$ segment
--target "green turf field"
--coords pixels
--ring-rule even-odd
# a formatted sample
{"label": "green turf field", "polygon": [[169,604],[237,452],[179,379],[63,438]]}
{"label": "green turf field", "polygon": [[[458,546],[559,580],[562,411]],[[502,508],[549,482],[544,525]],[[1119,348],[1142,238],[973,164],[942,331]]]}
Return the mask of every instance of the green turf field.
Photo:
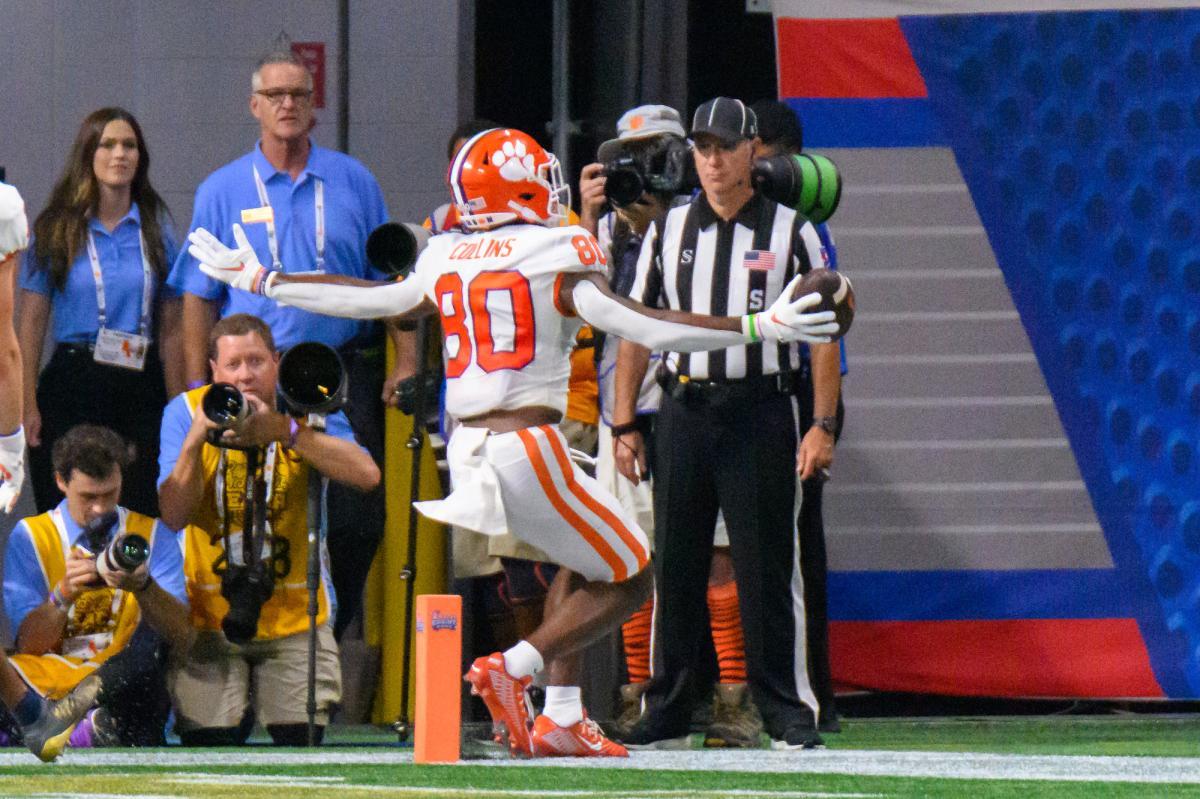
{"label": "green turf field", "polygon": [[69,751],[55,764],[41,764],[19,749],[0,751],[0,796],[54,798],[261,797],[453,797],[495,799],[539,797],[668,799],[738,797],[776,799],[799,797],[961,797],[1010,796],[1125,797],[1200,796],[1200,718],[1135,716],[910,720],[850,720],[824,751],[704,750],[635,753],[628,761],[508,761],[488,747],[472,747],[473,760],[446,766],[412,766],[410,748],[396,746],[387,732],[361,729],[337,731],[330,745],[318,750],[279,750],[257,745],[238,750],[188,750],[182,749]]}

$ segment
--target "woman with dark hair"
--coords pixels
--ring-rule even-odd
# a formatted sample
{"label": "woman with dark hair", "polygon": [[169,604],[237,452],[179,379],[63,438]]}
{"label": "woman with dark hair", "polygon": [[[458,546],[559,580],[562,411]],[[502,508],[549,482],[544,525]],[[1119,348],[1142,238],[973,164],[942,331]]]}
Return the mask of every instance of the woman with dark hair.
{"label": "woman with dark hair", "polygon": [[[133,465],[127,470],[121,504],[146,515],[158,516],[156,482],[161,414],[169,395],[183,389],[179,297],[163,283],[177,252],[168,209],[149,181],[150,158],[140,125],[128,111],[109,107],[90,113],[81,124],[65,168],[33,228],[34,235],[22,267],[19,335],[25,370],[24,426],[30,449],[30,473],[38,512],[50,511],[63,497],[52,470],[51,453],[55,440],[79,423],[101,424],[120,433],[137,449]],[[51,311],[55,349],[40,377],[36,376]]]}

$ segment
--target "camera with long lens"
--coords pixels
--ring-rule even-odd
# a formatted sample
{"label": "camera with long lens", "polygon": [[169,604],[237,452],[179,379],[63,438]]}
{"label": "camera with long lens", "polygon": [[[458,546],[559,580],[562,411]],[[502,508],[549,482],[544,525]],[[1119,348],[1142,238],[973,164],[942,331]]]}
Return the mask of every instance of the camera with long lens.
{"label": "camera with long lens", "polygon": [[832,160],[822,155],[807,153],[772,156],[755,160],[752,169],[752,179],[757,189],[766,197],[796,210],[815,224],[827,221],[837,209],[842,191],[842,178],[839,170]]}
{"label": "camera with long lens", "polygon": [[89,551],[96,553],[98,570],[133,572],[149,558],[150,546],[147,538],[135,533],[114,533],[119,519],[116,509],[97,516],[84,526],[84,535]]}
{"label": "camera with long lens", "polygon": [[688,192],[700,186],[688,146],[684,141],[667,135],[644,150],[628,150],[605,164],[603,173],[606,178],[605,194],[610,204],[618,208],[632,205],[646,192],[670,195]]}
{"label": "camera with long lens", "polygon": [[222,430],[235,428],[252,413],[252,408],[241,391],[231,384],[218,382],[212,385],[202,400],[202,411],[208,419],[214,423]]}
{"label": "camera with long lens", "polygon": [[418,257],[432,235],[430,230],[416,224],[388,222],[376,228],[369,236],[366,243],[366,257],[370,264],[391,278],[406,276],[415,264]]}
{"label": "camera with long lens", "polygon": [[280,360],[278,376],[278,393],[287,409],[293,414],[309,416],[317,415],[322,416],[335,412],[345,405],[348,397],[348,383],[344,366],[336,350],[320,342],[311,341],[298,344],[288,349]]}

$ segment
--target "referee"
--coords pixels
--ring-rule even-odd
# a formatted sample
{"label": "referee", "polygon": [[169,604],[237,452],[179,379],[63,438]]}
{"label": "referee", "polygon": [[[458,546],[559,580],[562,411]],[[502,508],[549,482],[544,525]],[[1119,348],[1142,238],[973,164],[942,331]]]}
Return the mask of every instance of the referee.
{"label": "referee", "polygon": [[[820,708],[809,675],[803,584],[797,536],[798,479],[812,479],[832,463],[833,428],[822,420],[800,433],[797,394],[808,391],[798,346],[753,344],[705,353],[667,353],[658,377],[665,393],[656,424],[653,463],[648,465],[641,435],[633,424],[637,390],[648,361],[648,350],[623,340],[618,358],[613,429],[617,467],[634,482],[652,465],[655,484],[657,610],[655,667],[643,717],[624,740],[634,746],[649,746],[688,735],[693,702],[707,686],[696,685],[713,527],[720,510],[728,526],[744,630],[748,680],[766,729],[778,748],[811,748],[822,743],[816,728]],[[632,295],[648,306],[721,315],[751,313],[767,308],[795,274],[824,266],[824,253],[816,231],[801,215],[756,193],[750,180],[757,126],[753,112],[737,99],[718,97],[699,106],[693,121],[694,156],[702,191],[690,204],[674,209],[645,236]],[[814,418],[834,417],[840,384],[837,344],[812,347]]]}

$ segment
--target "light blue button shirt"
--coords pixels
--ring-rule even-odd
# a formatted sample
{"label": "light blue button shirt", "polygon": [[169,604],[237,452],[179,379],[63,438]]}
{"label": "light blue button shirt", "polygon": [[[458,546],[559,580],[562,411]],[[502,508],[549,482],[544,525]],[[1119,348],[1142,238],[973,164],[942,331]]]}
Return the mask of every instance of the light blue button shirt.
{"label": "light blue button shirt", "polygon": [[[365,245],[369,234],[389,217],[378,182],[361,163],[347,155],[312,144],[306,167],[294,181],[286,172],[277,171],[263,155],[260,144],[252,152],[214,171],[197,189],[191,231],[203,226],[228,246],[234,246],[232,224],[241,222],[241,211],[261,207],[254,177],[255,167],[263,181],[273,211],[280,258],[286,273],[313,271],[317,258],[315,215],[315,179],[323,180],[326,236],[324,269],[327,273],[382,280],[386,278],[366,262]],[[219,302],[220,317],[246,312],[262,318],[270,327],[281,350],[303,341],[315,340],[338,348],[365,330],[369,323],[329,317],[278,304],[267,298],[241,291],[232,291],[224,284],[205,276],[185,246],[176,260],[168,281],[177,290]],[[265,223],[242,225],[262,264],[269,268],[272,263]]]}
{"label": "light blue button shirt", "polygon": [[[110,233],[96,218],[89,219],[88,229],[95,243],[104,284],[106,311],[106,328],[138,334],[141,319],[144,283],[141,243],[141,217],[136,203]],[[39,269],[33,241],[23,256],[20,283],[21,289],[50,297],[53,314],[52,335],[56,343],[94,343],[99,326],[96,286],[85,240],[70,267],[62,291],[54,286],[48,269]],[[165,220],[162,226],[166,264],[169,268],[178,255],[175,237]],[[176,296],[177,292],[160,284],[154,302],[166,296]],[[156,337],[153,322],[158,316],[152,310],[150,338]]]}
{"label": "light blue button shirt", "polygon": [[[26,521],[22,520],[14,528],[8,539],[4,562],[3,597],[11,631],[15,635],[26,616],[45,601],[53,587],[48,585]],[[182,554],[177,535],[156,519],[151,546],[149,568],[151,576],[166,591],[187,605]],[[86,545],[82,527],[70,517],[65,499],[58,504],[70,543]]]}

